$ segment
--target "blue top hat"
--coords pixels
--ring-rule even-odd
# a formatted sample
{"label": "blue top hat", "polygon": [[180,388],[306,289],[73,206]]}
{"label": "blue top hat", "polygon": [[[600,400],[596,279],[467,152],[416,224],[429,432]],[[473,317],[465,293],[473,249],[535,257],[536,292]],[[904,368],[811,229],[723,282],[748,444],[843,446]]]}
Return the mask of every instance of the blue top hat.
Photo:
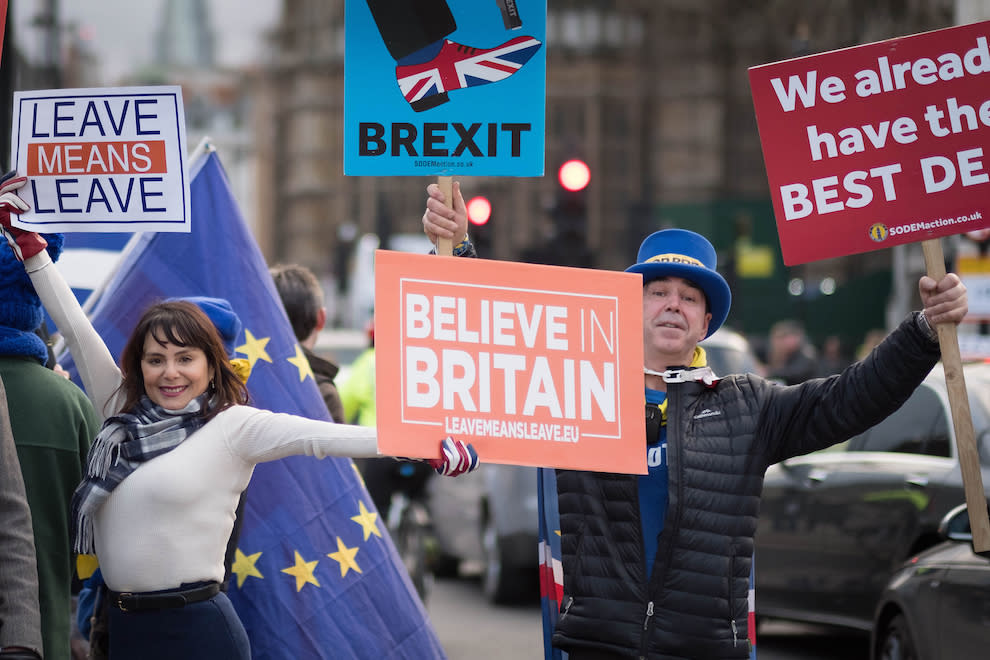
{"label": "blue top hat", "polygon": [[706,337],[714,333],[726,320],[731,303],[731,294],[727,281],[716,271],[717,257],[712,244],[704,237],[694,232],[681,229],[667,229],[652,233],[641,244],[635,264],[627,268],[626,272],[641,273],[645,284],[659,278],[669,276],[679,277],[691,281],[705,293],[712,318],[709,324]]}

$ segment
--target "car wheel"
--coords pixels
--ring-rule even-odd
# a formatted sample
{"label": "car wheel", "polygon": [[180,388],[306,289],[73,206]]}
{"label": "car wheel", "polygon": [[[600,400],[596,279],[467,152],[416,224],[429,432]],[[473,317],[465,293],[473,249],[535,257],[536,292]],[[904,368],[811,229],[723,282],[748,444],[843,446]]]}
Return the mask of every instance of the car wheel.
{"label": "car wheel", "polygon": [[886,624],[880,637],[877,656],[878,660],[918,660],[914,644],[905,618],[901,615],[896,615]]}
{"label": "car wheel", "polygon": [[519,601],[523,596],[521,587],[525,584],[524,580],[506,559],[504,548],[500,542],[492,516],[486,516],[482,527],[482,544],[484,564],[484,570],[482,574],[482,589],[485,596],[489,601],[495,604],[507,604]]}

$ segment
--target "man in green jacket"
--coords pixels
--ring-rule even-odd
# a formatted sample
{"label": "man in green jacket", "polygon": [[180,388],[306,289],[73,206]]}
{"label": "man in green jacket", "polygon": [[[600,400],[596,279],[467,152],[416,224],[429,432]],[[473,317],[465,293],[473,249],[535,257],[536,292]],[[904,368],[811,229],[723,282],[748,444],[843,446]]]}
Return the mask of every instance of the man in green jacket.
{"label": "man in green jacket", "polygon": [[[37,560],[44,658],[70,659],[71,588],[74,566],[70,537],[69,505],[73,491],[82,479],[90,443],[101,426],[91,403],[79,387],[47,367],[48,348],[35,332],[43,320],[41,303],[22,265],[8,249],[0,252],[0,374],[5,386],[11,425],[32,518]],[[59,256],[63,240],[61,235],[45,235],[53,260]]]}

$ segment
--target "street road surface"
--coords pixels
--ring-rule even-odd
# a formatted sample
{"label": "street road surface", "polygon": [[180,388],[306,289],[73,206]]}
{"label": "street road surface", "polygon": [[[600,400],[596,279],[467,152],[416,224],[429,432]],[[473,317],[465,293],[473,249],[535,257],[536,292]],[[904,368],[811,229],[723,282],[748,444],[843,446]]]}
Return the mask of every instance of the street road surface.
{"label": "street road surface", "polygon": [[[459,579],[436,580],[427,603],[427,610],[449,660],[543,660],[541,611],[538,602],[511,607],[497,607],[486,603],[477,580]],[[814,626],[768,621],[762,627],[757,642],[758,660],[869,660],[868,637]]]}

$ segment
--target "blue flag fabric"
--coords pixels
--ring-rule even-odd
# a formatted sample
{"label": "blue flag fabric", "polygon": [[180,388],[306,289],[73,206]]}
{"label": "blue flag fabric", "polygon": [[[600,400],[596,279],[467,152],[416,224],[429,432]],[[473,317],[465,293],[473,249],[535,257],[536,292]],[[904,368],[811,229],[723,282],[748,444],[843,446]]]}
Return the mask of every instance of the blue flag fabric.
{"label": "blue flag fabric", "polygon": [[568,654],[552,646],[552,637],[560,610],[563,593],[563,581],[561,557],[560,527],[555,470],[541,467],[538,471],[539,530],[539,564],[544,654],[545,660],[567,660]]}
{"label": "blue flag fabric", "polygon": [[[254,659],[300,660],[313,658],[422,659],[446,657],[386,529],[350,459],[292,457],[258,465],[249,486],[229,595],[249,634]],[[148,304],[171,297],[201,295],[227,298],[245,326],[236,346],[237,357],[245,357],[253,364],[248,384],[253,406],[327,420],[331,419],[288,322],[262,256],[239,211],[216,152],[210,151],[190,166],[192,216],[192,233],[145,233],[129,246],[117,271],[91,309],[91,320],[115,357],[119,357],[127,336]],[[71,359],[66,356],[65,366],[72,371]]]}

